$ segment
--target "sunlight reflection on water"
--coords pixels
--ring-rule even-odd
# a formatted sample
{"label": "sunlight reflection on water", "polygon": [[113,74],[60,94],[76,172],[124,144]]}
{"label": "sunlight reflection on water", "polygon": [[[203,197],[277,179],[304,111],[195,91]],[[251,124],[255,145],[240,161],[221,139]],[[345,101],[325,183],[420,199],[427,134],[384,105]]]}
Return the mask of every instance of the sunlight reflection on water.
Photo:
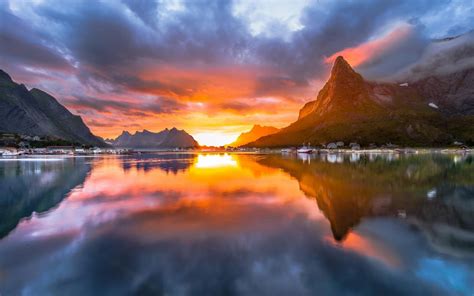
{"label": "sunlight reflection on water", "polygon": [[468,294],[474,287],[474,162],[471,156],[432,155],[400,156],[356,154],[288,155],[189,154],[161,153],[136,156],[67,159],[61,162],[5,162],[0,165],[0,188],[9,194],[0,197],[0,291],[7,294],[67,294],[71,295],[194,294],[346,294],[356,291],[361,294]]}
{"label": "sunlight reflection on water", "polygon": [[209,154],[205,155],[201,154],[197,156],[197,161],[195,165],[196,168],[219,168],[230,166],[236,167],[237,166],[237,162],[234,156],[233,155],[225,154],[215,154],[217,155]]}

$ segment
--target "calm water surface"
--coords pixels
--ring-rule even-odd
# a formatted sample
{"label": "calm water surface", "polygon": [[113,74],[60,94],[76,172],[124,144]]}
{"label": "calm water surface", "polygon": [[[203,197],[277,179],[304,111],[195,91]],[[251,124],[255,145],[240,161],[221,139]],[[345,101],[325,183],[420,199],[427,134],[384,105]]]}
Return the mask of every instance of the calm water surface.
{"label": "calm water surface", "polygon": [[474,157],[459,155],[418,155],[414,156],[338,154],[306,157],[270,155],[204,154],[149,154],[140,156],[0,161],[0,295],[360,295],[474,295]]}

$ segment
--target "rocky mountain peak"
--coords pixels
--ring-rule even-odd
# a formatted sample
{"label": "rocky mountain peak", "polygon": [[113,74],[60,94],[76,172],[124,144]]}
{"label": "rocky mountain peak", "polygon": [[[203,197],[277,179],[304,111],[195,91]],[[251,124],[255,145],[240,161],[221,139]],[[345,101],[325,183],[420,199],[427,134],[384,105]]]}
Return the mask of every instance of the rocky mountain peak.
{"label": "rocky mountain peak", "polygon": [[368,96],[366,84],[362,76],[354,70],[346,60],[342,56],[338,56],[335,61],[329,79],[319,93],[316,100],[308,103],[300,110],[299,119],[303,118],[311,114],[321,116],[330,113],[344,113],[355,108],[360,108],[367,104],[372,104],[367,100]]}
{"label": "rocky mountain peak", "polygon": [[343,56],[339,56],[335,59],[331,73],[331,76],[334,76],[343,74],[348,73],[352,74],[356,74],[356,73],[352,68],[349,63],[345,60]]}
{"label": "rocky mountain peak", "polygon": [[358,83],[363,82],[362,76],[355,71],[351,66],[342,56],[338,56],[335,61],[332,68],[330,77],[328,83],[334,82],[346,83],[350,83],[354,82]]}

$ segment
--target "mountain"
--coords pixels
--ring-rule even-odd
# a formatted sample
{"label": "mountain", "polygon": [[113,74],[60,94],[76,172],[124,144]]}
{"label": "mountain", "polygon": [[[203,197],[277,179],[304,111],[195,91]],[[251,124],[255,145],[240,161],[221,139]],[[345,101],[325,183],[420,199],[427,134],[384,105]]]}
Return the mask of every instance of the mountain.
{"label": "mountain", "polygon": [[179,130],[175,128],[170,129],[166,129],[156,133],[145,130],[141,132],[137,131],[133,135],[127,131],[123,131],[121,135],[114,140],[110,141],[112,145],[117,147],[138,148],[187,148],[198,147],[199,145],[193,137],[183,130]]}
{"label": "mountain", "polygon": [[266,126],[254,125],[250,131],[242,133],[239,136],[233,143],[229,144],[229,146],[238,147],[247,144],[267,135],[273,134],[279,131],[279,129],[271,126]]}
{"label": "mountain", "polygon": [[[268,155],[258,159],[258,163],[270,167],[277,168],[287,173],[297,180],[301,191],[309,198],[315,201],[317,206],[328,220],[335,240],[342,241],[359,223],[370,218],[381,217],[396,218],[403,211],[406,215],[405,220],[423,232],[438,250],[461,255],[471,254],[474,236],[468,235],[474,228],[474,203],[472,198],[474,191],[473,175],[474,163],[467,157],[454,167],[449,158],[437,157],[430,155],[409,156],[390,161],[390,169],[381,174],[380,168],[387,165],[386,159],[380,158],[369,161],[360,161],[352,163],[332,163],[318,159],[305,163],[276,155]],[[434,189],[437,194],[436,198],[426,198]]]}
{"label": "mountain", "polygon": [[437,105],[440,111],[446,115],[454,115],[459,114],[470,115],[474,115],[474,30],[462,35],[432,41],[420,59],[415,63],[402,70],[391,78],[401,82],[409,82],[411,86],[415,88],[426,98]]}
{"label": "mountain", "polygon": [[6,72],[0,70],[0,132],[4,132],[37,136],[50,136],[73,142],[84,144],[100,146],[104,146],[106,144],[90,132],[89,128],[85,125],[80,116],[74,115],[63,106],[52,96],[41,90],[34,88],[29,91],[24,85],[15,83]]}
{"label": "mountain", "polygon": [[[474,117],[469,108],[459,107],[448,113],[441,101],[450,101],[448,94],[459,88],[463,98],[463,107],[474,103],[474,97],[470,95],[474,88],[474,84],[469,84],[473,70],[464,69],[462,73],[452,74],[447,77],[439,77],[439,84],[428,78],[412,83],[391,83],[366,81],[362,76],[353,70],[343,57],[338,57],[333,66],[330,77],[314,101],[308,103],[300,110],[298,120],[275,134],[263,137],[247,145],[253,147],[294,146],[309,142],[315,145],[338,141],[357,142],[363,145],[392,143],[407,146],[438,146],[452,144],[455,140],[474,145]],[[431,94],[438,87],[438,97]],[[436,87],[429,87],[430,83],[434,83]],[[437,105],[438,101],[443,108]]]}

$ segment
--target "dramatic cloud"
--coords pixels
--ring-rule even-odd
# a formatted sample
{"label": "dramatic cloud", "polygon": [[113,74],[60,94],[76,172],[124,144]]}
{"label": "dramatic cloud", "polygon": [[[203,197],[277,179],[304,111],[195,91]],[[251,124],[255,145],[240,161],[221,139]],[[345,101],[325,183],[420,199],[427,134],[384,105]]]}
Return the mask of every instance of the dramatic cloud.
{"label": "dramatic cloud", "polygon": [[4,63],[14,67],[19,64],[30,67],[44,68],[67,71],[70,67],[70,64],[57,48],[55,48],[53,40],[31,28],[26,22],[7,11],[0,10],[0,16],[1,22],[0,37],[1,43],[0,48],[2,67]]}
{"label": "dramatic cloud", "polygon": [[445,39],[437,40],[429,45],[423,53],[420,59],[397,72],[392,78],[400,80],[416,80],[433,74],[440,75],[446,75],[455,71],[465,70],[465,69],[474,67],[474,30],[461,36]]}
{"label": "dramatic cloud", "polygon": [[179,110],[183,110],[186,106],[173,99],[160,97],[155,99],[150,102],[143,102],[141,106],[134,102],[115,101],[107,100],[101,100],[89,97],[76,97],[76,100],[69,103],[72,105],[78,107],[85,107],[90,108],[96,110],[100,112],[110,112],[121,111],[125,113],[135,112],[139,111],[143,111],[143,113],[151,113],[155,114],[166,113],[172,113]]}
{"label": "dramatic cloud", "polygon": [[356,47],[345,49],[334,54],[327,58],[325,62],[333,63],[337,56],[343,55],[349,63],[357,68],[368,78],[384,77],[388,73],[393,73],[418,60],[429,43],[428,39],[421,35],[415,26],[403,25],[395,29],[389,33],[377,39],[371,40]]}
{"label": "dramatic cloud", "polygon": [[[256,3],[239,0],[193,1],[117,0],[97,1],[93,3],[81,1],[69,1],[67,7],[58,0],[39,1],[7,1],[0,4],[0,66],[17,80],[50,92],[64,102],[71,102],[71,97],[83,97],[96,98],[75,105],[88,123],[112,120],[103,110],[119,109],[126,123],[125,109],[130,107],[129,115],[172,112],[185,106],[176,122],[192,132],[199,132],[199,127],[219,120],[221,125],[233,125],[245,130],[254,123],[268,124],[267,110],[257,109],[269,106],[258,102],[264,98],[269,98],[283,103],[272,106],[275,120],[270,120],[274,125],[283,126],[294,120],[301,105],[314,97],[328,75],[332,58],[338,54],[344,54],[366,77],[387,77],[418,60],[427,48],[430,39],[463,33],[471,29],[474,4],[470,1],[453,0],[411,1],[406,0],[320,1],[300,0],[290,4],[267,1]],[[152,129],[163,129],[172,120],[152,121],[142,119],[138,125]],[[94,132],[104,136],[112,136],[122,130],[124,126],[117,126],[105,132],[103,128],[93,128]],[[167,98],[176,104],[168,109],[169,103],[156,107],[148,102],[154,97]],[[234,116],[236,112],[242,112],[241,117]],[[103,112],[99,119],[96,112]],[[192,121],[199,117],[201,122]],[[84,110],[88,105],[91,111]]]}

